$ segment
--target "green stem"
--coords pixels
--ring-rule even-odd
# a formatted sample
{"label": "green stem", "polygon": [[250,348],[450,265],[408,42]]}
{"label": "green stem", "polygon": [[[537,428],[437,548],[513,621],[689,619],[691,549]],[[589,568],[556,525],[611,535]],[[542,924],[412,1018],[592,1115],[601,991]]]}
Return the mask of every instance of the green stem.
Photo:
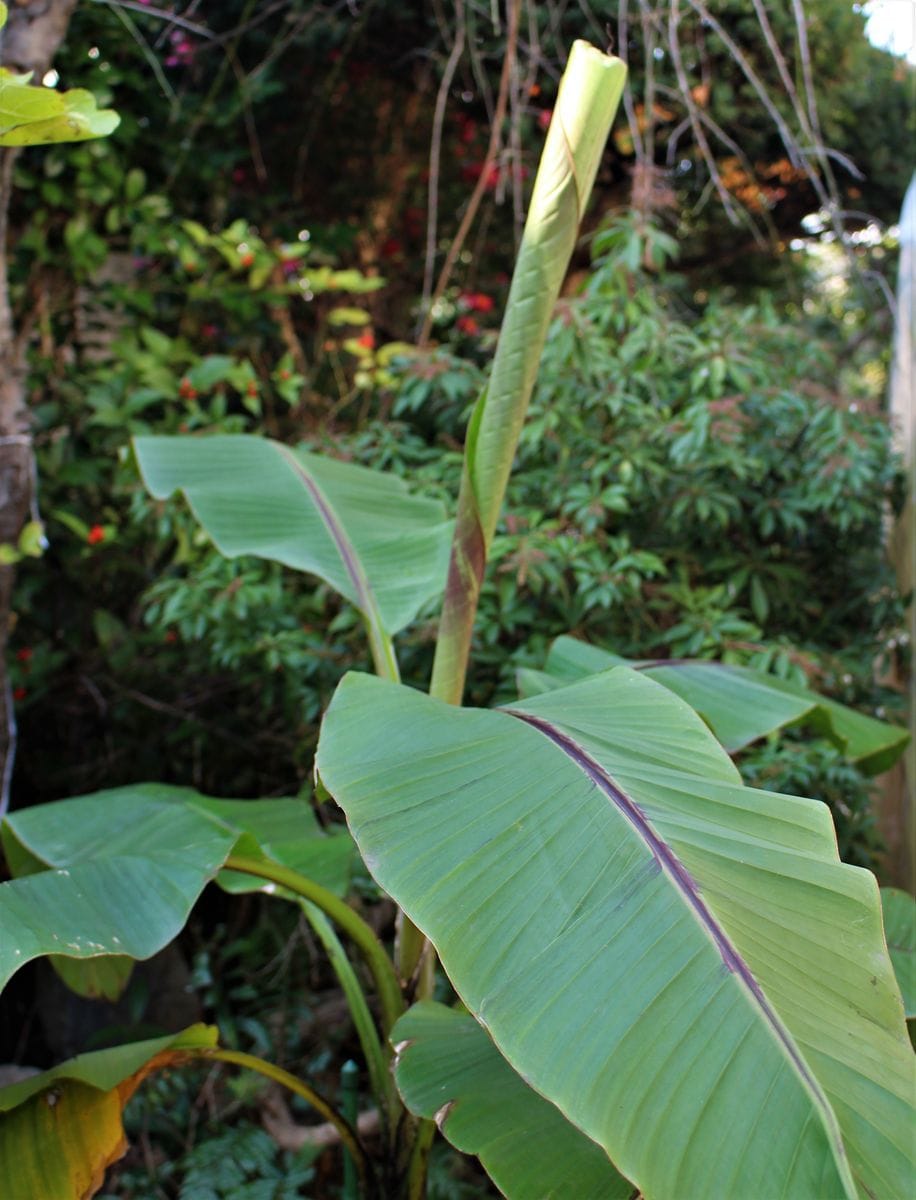
{"label": "green stem", "polygon": [[[358,1090],[358,1066],[353,1060],[347,1060],[341,1070],[341,1107],[343,1117],[350,1123],[351,1127],[355,1127],[357,1120]],[[343,1158],[343,1177],[342,1200],[358,1200],[357,1176],[358,1168],[352,1155],[345,1148]]]}
{"label": "green stem", "polygon": [[226,870],[233,870],[269,880],[313,903],[333,921],[354,943],[362,953],[376,984],[381,1008],[382,1032],[386,1036],[405,1008],[397,977],[390,960],[371,927],[346,904],[326,888],[279,864],[239,855],[230,855],[224,865]]}
{"label": "green stem", "polygon": [[437,1124],[431,1120],[423,1120],[419,1124],[411,1150],[406,1179],[406,1200],[424,1200],[426,1193],[427,1170],[430,1152],[437,1130]]}
{"label": "green stem", "polygon": [[367,1197],[372,1192],[369,1162],[352,1125],[327,1101],[300,1078],[273,1064],[247,1053],[216,1047],[189,1052],[195,1057],[213,1059],[237,1065],[254,1071],[270,1079],[303,1098],[327,1121],[334,1126],[356,1166],[362,1194]]}
{"label": "green stem", "polygon": [[367,1066],[371,1088],[383,1118],[386,1135],[392,1137],[400,1107],[393,1078],[364,993],[356,974],[332,925],[323,912],[311,902],[302,899],[301,904],[307,918],[325,950],[345,995]]}
{"label": "green stem", "polygon": [[396,682],[400,682],[400,674],[392,638],[382,628],[377,613],[373,613],[371,618],[366,615],[365,622],[375,671],[378,676]]}

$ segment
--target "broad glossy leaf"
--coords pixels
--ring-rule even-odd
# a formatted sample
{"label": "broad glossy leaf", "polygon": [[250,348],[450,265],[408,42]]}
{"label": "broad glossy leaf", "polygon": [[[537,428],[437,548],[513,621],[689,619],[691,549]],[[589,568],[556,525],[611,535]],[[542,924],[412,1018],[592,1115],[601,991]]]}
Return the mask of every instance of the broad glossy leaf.
{"label": "broad glossy leaf", "polygon": [[458,992],[515,1070],[606,1151],[616,1166],[649,1197],[796,1200],[857,1195],[906,1197],[912,1178],[914,1073],[900,996],[884,943],[877,887],[871,874],[839,862],[829,812],[822,804],[747,788],[700,718],[678,697],[638,672],[622,668],[502,711],[459,710],[394,684],[353,674],[343,679],[325,720],[317,758],[324,783],[342,806],[371,873],[433,942]]}
{"label": "broad glossy leaf", "polygon": [[[205,885],[216,876],[230,890],[265,889],[265,882],[219,870],[232,851],[283,863],[339,894],[346,890],[353,857],[352,843],[345,832],[330,837],[320,831],[308,803],[297,800],[226,801],[205,797],[190,789],[145,783],[27,809],[8,816],[0,827],[0,837],[14,879],[0,885],[0,988],[23,963],[45,954],[80,960],[110,955],[146,960],[177,936]],[[91,991],[84,972],[70,971],[67,981]]]}
{"label": "broad glossy leaf", "polygon": [[553,642],[543,673],[524,669],[517,673],[520,693],[527,698],[620,665],[632,666],[680,696],[702,716],[726,750],[733,752],[770,733],[789,725],[804,724],[829,738],[863,770],[873,775],[889,768],[904,750],[909,736],[904,729],[867,716],[798,685],[752,669],[702,660],[630,661],[566,635]]}
{"label": "broad glossy leaf", "polygon": [[134,443],[144,482],[152,494],[163,499],[180,489],[219,550],[228,557],[251,553],[318,576],[356,606],[370,624],[377,623],[386,634],[395,634],[412,620],[425,602],[440,595],[444,586],[451,530],[441,503],[409,495],[406,484],[398,478],[247,435],[205,437],[140,437]]}
{"label": "broad glossy leaf", "polygon": [[119,116],[113,110],[99,110],[94,97],[90,92],[80,89],[59,93],[49,88],[32,86],[29,81],[31,77],[0,70],[0,146],[22,146],[78,141],[110,135],[120,122]]}
{"label": "broad glossy leaf", "polygon": [[472,1017],[436,1003],[423,1002],[414,1006],[398,1022],[390,1035],[396,1048],[395,1077],[404,1101],[413,1114],[435,1120],[444,1136],[458,1149],[477,1156],[501,1191],[512,1200],[626,1200],[633,1195],[633,1186],[619,1175],[601,1148],[570,1124],[557,1108],[528,1086],[501,1056],[486,1033]]}
{"label": "broad glossy leaf", "polygon": [[119,1159],[127,1149],[121,1117],[124,1106],[143,1079],[153,1071],[180,1063],[190,1052],[216,1046],[217,1030],[198,1024],[178,1034],[79,1056],[55,1068],[0,1091],[0,1175],[4,1200],[88,1200],[102,1185],[106,1168]]}
{"label": "broad glossy leaf", "polygon": [[906,1015],[908,1019],[916,1018],[916,901],[910,894],[899,889],[883,888],[881,892],[885,932],[889,953],[901,991]]}

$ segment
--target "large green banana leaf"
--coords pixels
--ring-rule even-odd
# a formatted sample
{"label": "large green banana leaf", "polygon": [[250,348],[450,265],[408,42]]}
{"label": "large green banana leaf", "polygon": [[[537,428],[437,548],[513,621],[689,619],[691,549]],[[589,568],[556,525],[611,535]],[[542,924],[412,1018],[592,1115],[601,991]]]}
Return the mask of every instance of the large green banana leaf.
{"label": "large green banana leaf", "polygon": [[320,830],[305,800],[226,801],[205,797],[191,789],[144,783],[26,809],[8,816],[0,826],[0,838],[13,879],[0,885],[0,989],[26,961],[45,954],[72,960],[97,960],[91,964],[70,961],[60,972],[68,984],[83,993],[115,996],[126,982],[125,959],[147,959],[178,935],[205,885],[215,878],[231,891],[265,887],[263,881],[220,870],[231,852],[268,859],[298,871],[338,895],[347,890],[354,848],[345,830],[330,837]]}
{"label": "large green banana leaf", "polygon": [[881,893],[885,931],[890,957],[902,994],[906,1016],[909,1020],[916,1018],[916,900],[909,894],[899,889],[882,888]]}
{"label": "large green banana leaf", "polygon": [[106,1168],[123,1155],[127,1148],[121,1117],[125,1104],[148,1073],[180,1062],[190,1054],[216,1046],[217,1029],[197,1024],[179,1034],[81,1055],[55,1068],[0,1090],[0,1178],[4,1200],[87,1200],[101,1188]]}
{"label": "large green banana leaf", "polygon": [[323,782],[342,806],[371,873],[431,940],[461,998],[518,1073],[597,1143],[650,1200],[823,1200],[836,1197],[907,1197],[912,1183],[914,1071],[900,996],[885,946],[877,886],[870,873],[840,863],[828,810],[819,803],[745,788],[729,758],[688,704],[640,672],[620,668],[501,711],[460,710],[394,684],[353,673],[343,679],[325,719],[317,759]]}
{"label": "large green banana leaf", "polygon": [[553,642],[543,671],[519,670],[518,687],[523,698],[536,695],[619,665],[632,666],[680,696],[701,715],[727,750],[734,752],[783,727],[802,723],[829,738],[861,769],[872,775],[888,769],[902,753],[909,738],[906,730],[865,715],[803,687],[757,670],[704,660],[630,661],[566,635]]}
{"label": "large green banana leaf", "polygon": [[507,1064],[479,1024],[469,1015],[432,1002],[421,1002],[409,1010],[398,1022],[390,1035],[396,1047],[395,1080],[406,1104],[415,1115],[435,1120],[444,1136],[460,1150],[477,1156],[501,1191],[512,1200],[628,1200],[634,1189],[614,1168],[601,1148],[570,1124],[556,1108],[526,1084]]}
{"label": "large green banana leaf", "polygon": [[298,450],[269,440],[243,434],[200,437],[138,437],[134,443],[144,482],[153,495],[163,499],[180,489],[219,550],[227,556],[254,554],[318,576],[358,608],[371,626],[391,636],[411,622],[425,602],[443,593],[452,527],[440,502],[411,496],[404,482],[394,476]]}

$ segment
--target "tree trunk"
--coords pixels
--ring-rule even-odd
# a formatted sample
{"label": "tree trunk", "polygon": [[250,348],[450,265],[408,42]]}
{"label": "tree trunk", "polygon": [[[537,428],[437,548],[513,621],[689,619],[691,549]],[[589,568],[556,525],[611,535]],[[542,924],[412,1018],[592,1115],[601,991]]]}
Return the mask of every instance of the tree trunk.
{"label": "tree trunk", "polygon": [[907,473],[907,492],[904,507],[891,532],[889,550],[902,594],[910,596],[907,614],[908,643],[900,656],[900,667],[892,681],[908,688],[910,741],[905,756],[883,779],[878,808],[878,824],[889,850],[884,870],[890,883],[916,892],[916,861],[914,855],[916,788],[916,670],[912,656],[916,651],[916,465],[916,291],[916,173],[906,194],[900,221],[900,257],[896,323],[889,406],[897,447],[903,458]]}
{"label": "tree trunk", "polygon": [[[0,543],[16,545],[33,503],[34,468],[30,424],[26,395],[26,338],[17,336],[9,296],[7,272],[7,246],[8,212],[14,163],[19,150],[0,149]],[[0,36],[0,64],[17,72],[33,71],[40,82],[62,41],[77,0],[11,0],[7,25]],[[14,567],[0,565],[0,815],[7,807],[15,743],[15,721],[6,663],[7,644],[10,628]]]}

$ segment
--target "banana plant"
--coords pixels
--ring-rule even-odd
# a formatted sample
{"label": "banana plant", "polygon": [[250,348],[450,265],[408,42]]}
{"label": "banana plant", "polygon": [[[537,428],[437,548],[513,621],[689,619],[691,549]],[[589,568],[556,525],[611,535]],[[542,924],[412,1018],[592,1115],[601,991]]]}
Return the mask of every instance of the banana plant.
{"label": "banana plant", "polygon": [[[0,964],[7,976],[29,957],[49,954],[58,972],[83,991],[117,993],[133,959],[147,957],[175,935],[208,880],[230,890],[259,887],[302,906],[333,966],[353,1015],[381,1128],[381,1151],[372,1158],[351,1124],[300,1080],[214,1043],[212,1032],[190,1031],[176,1045],[138,1049],[126,1062],[65,1065],[19,1092],[0,1092],[0,1172],[16,1139],[28,1142],[27,1164],[40,1162],[35,1140],[51,1136],[44,1110],[67,1080],[92,1173],[60,1196],[91,1196],[120,1145],[120,1097],[162,1054],[208,1056],[256,1070],[290,1087],[334,1121],[364,1197],[420,1200],[429,1146],[437,1128],[460,1149],[477,1155],[501,1191],[517,1200],[649,1197],[904,1197],[910,1177],[913,1061],[872,875],[839,862],[828,810],[819,803],[746,789],[719,740],[709,704],[640,665],[592,663],[572,678],[527,679],[524,700],[493,712],[460,707],[481,580],[546,333],[623,84],[624,64],[580,42],[573,48],[545,146],[490,379],[470,419],[456,519],[387,476],[254,438],[137,439],[136,455],[145,483],[158,498],[180,491],[224,554],[256,554],[318,576],[356,608],[365,624],[376,675],[346,675],[324,719],[317,762],[321,785],[345,812],[350,832],[321,830],[303,801],[230,802],[148,784],[16,813],[3,826],[3,845],[12,879],[0,887]],[[429,696],[399,684],[394,637],[437,595],[444,603]],[[392,955],[344,898],[355,851],[403,913]],[[712,697],[744,715],[745,732],[758,737],[757,688]],[[437,960],[459,998],[451,1009],[429,998]],[[111,1112],[102,1144],[80,1115],[90,1102]],[[811,698],[788,698],[776,724],[819,709]],[[878,751],[893,759],[901,739],[883,732]],[[29,1166],[21,1196],[42,1194]],[[834,728],[855,718],[830,709]]]}

